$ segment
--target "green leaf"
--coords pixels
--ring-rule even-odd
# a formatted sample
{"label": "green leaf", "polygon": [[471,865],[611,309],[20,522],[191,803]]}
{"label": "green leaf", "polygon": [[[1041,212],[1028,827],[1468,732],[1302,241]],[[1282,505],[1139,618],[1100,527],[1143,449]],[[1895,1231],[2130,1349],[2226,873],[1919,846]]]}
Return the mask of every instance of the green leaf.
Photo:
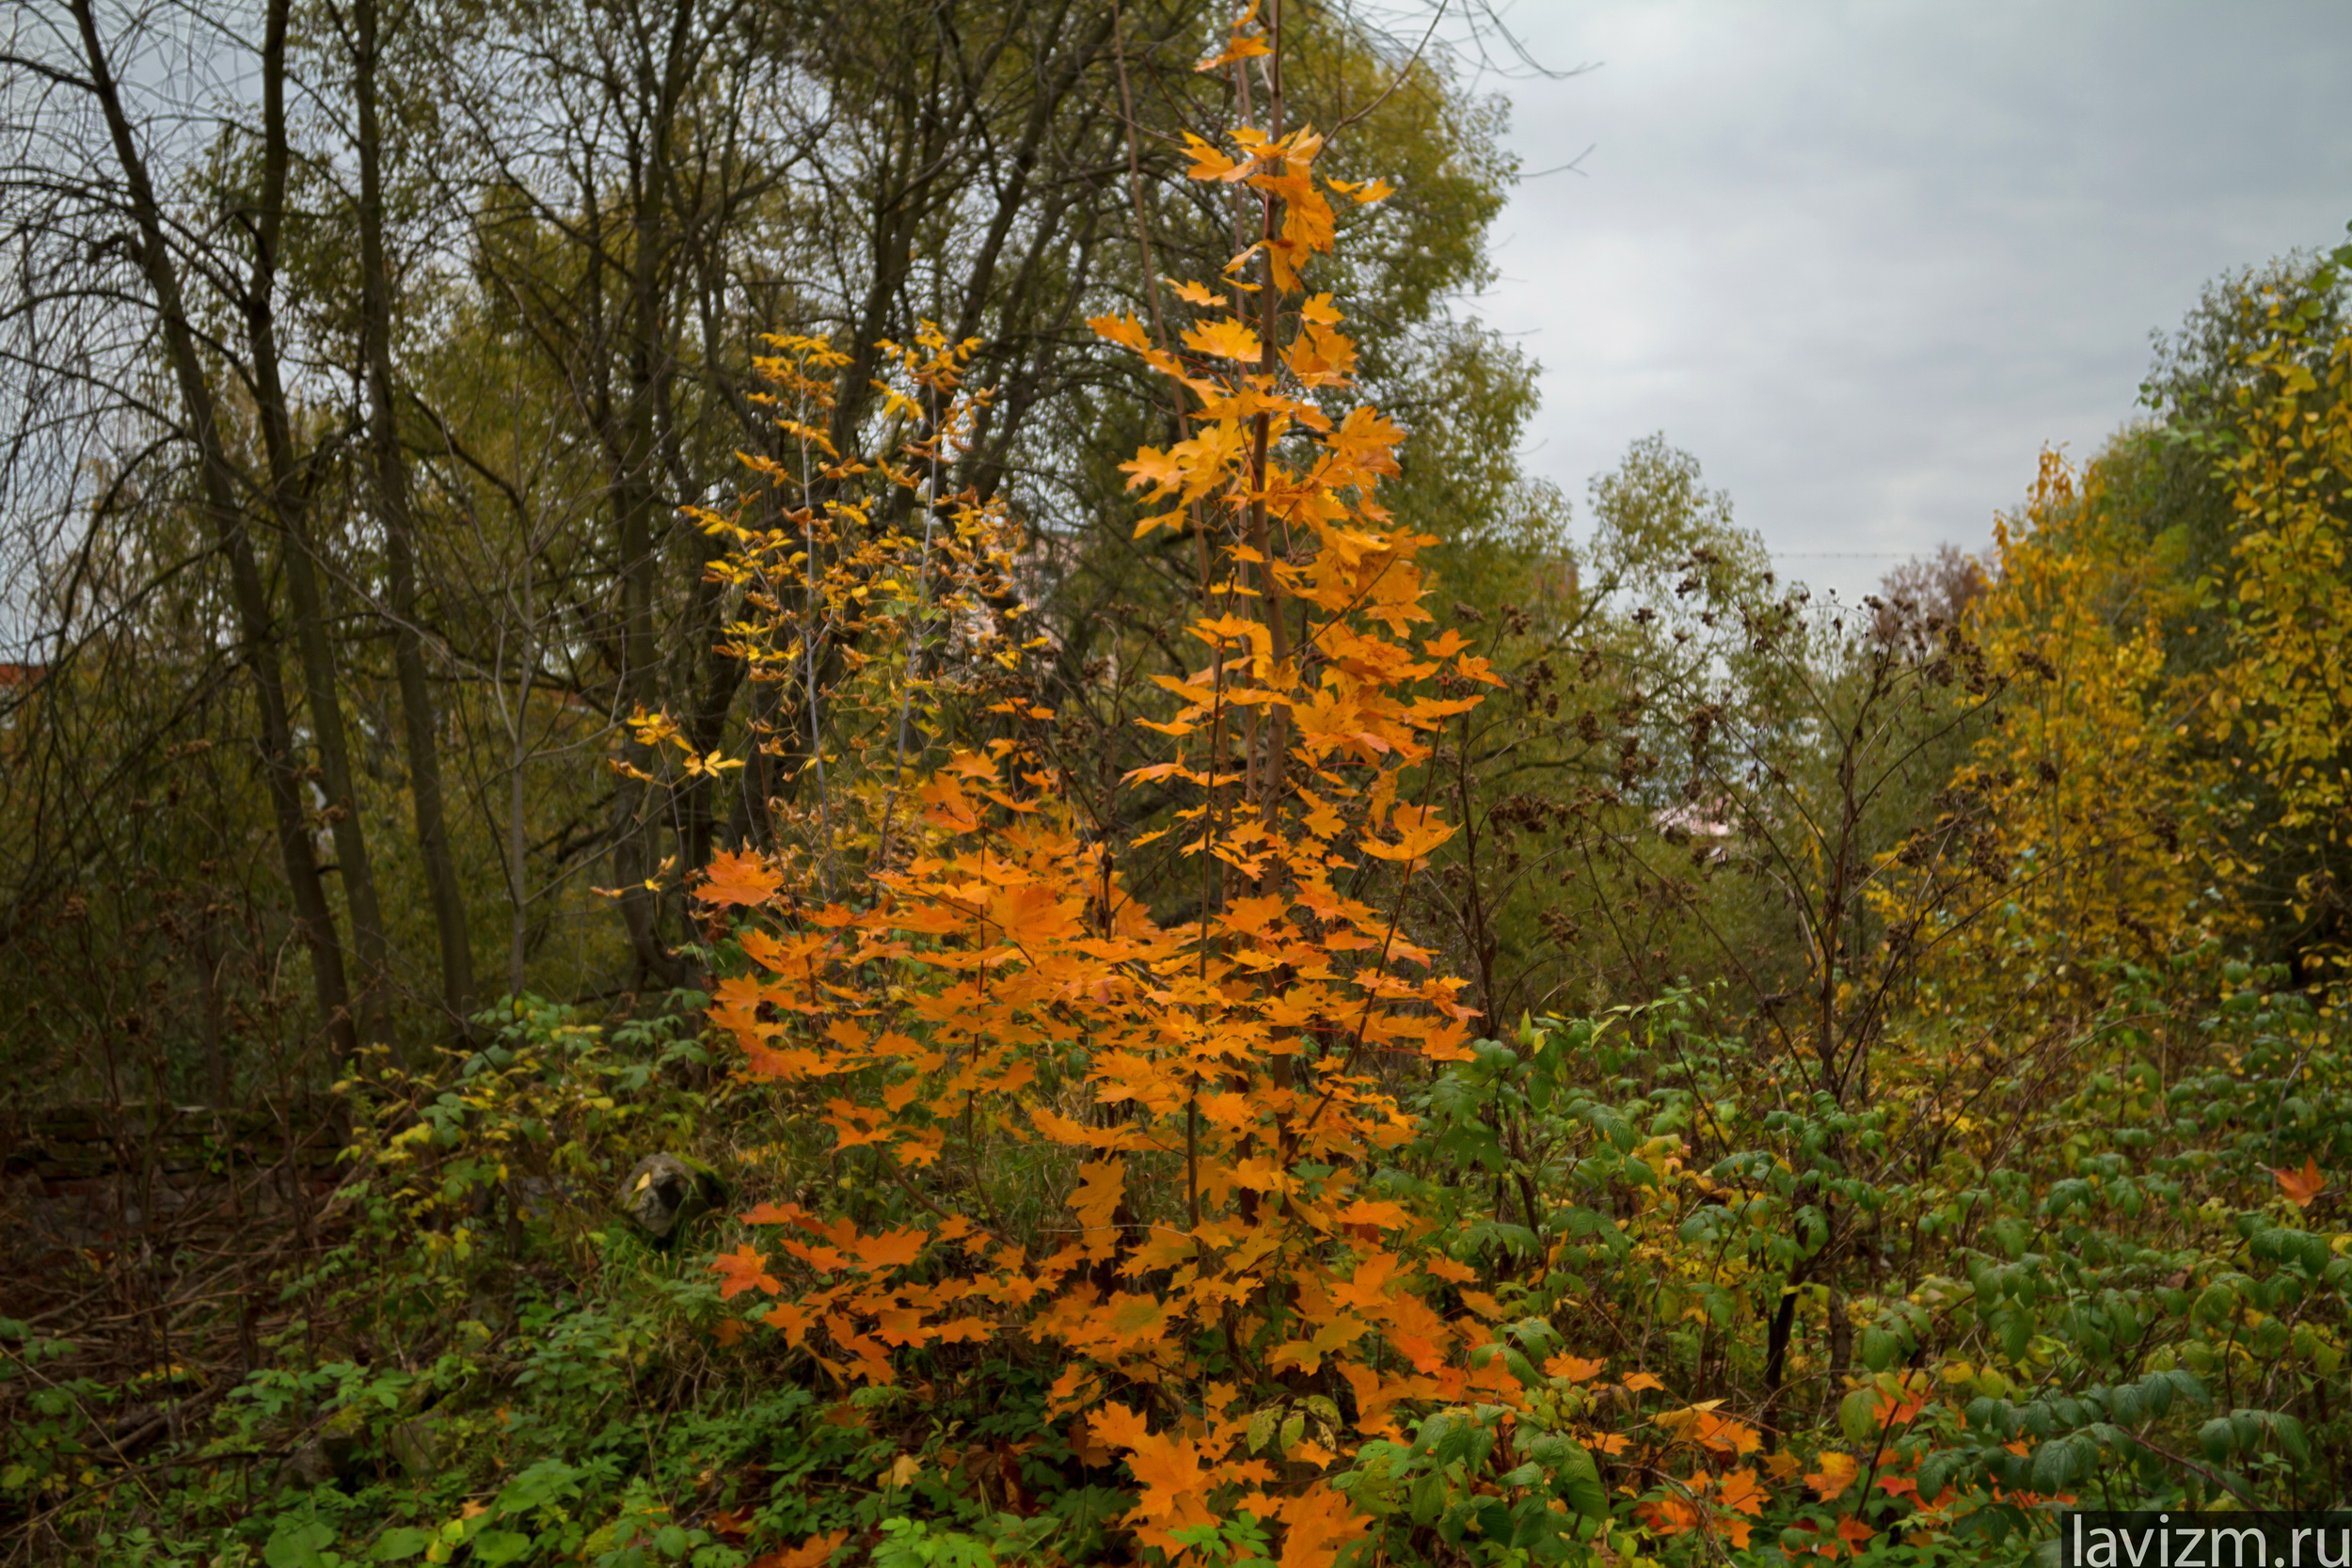
{"label": "green leaf", "polygon": [[1931,1504],[1942,1494],[1953,1475],[1967,1464],[1966,1456],[1959,1452],[1947,1450],[1933,1454],[1921,1465],[1917,1472],[1916,1481],[1920,1500]]}
{"label": "green leaf", "polygon": [[1580,1445],[1568,1441],[1566,1454],[1554,1469],[1554,1486],[1560,1497],[1577,1513],[1587,1518],[1605,1519],[1610,1515],[1609,1500],[1596,1465],[1589,1452]]}
{"label": "green leaf", "polygon": [[1408,1515],[1416,1525],[1425,1527],[1435,1522],[1443,1508],[1446,1497],[1446,1478],[1440,1473],[1432,1470],[1414,1484],[1407,1506]]}
{"label": "green leaf", "polygon": [[2217,1326],[2227,1323],[2234,1313],[2238,1305],[2235,1293],[2226,1283],[2216,1282],[2205,1289],[2196,1300],[2192,1314],[2199,1323]]}
{"label": "green leaf", "polygon": [[532,1538],[524,1532],[495,1528],[481,1531],[472,1544],[472,1559],[475,1562],[491,1566],[515,1561],[528,1554],[533,1545]]}
{"label": "green leaf", "polygon": [[2036,1325],[2034,1315],[2026,1310],[2017,1307],[2005,1315],[2000,1330],[2003,1351],[2012,1364],[2021,1364],[2026,1360]]}
{"label": "green leaf", "polygon": [[262,1556],[269,1568],[322,1568],[321,1552],[337,1539],[333,1527],[320,1521],[282,1521],[264,1546]]}
{"label": "green leaf", "polygon": [[2074,1443],[2070,1437],[2044,1442],[2034,1451],[2030,1486],[2037,1492],[2055,1493],[2062,1490],[2074,1477],[2076,1457]]}
{"label": "green leaf", "polygon": [[404,1560],[423,1551],[433,1539],[433,1531],[412,1527],[396,1527],[385,1531],[373,1544],[369,1556],[376,1562],[392,1562]]}
{"label": "green leaf", "polygon": [[1877,1392],[1873,1387],[1867,1386],[1850,1391],[1839,1402],[1837,1416],[1840,1430],[1850,1443],[1859,1444],[1868,1443],[1879,1433],[1880,1424],[1876,1412]]}
{"label": "green leaf", "polygon": [[515,1513],[544,1507],[560,1500],[580,1497],[580,1481],[584,1472],[557,1459],[539,1461],[515,1477],[501,1492],[495,1505],[501,1513]]}

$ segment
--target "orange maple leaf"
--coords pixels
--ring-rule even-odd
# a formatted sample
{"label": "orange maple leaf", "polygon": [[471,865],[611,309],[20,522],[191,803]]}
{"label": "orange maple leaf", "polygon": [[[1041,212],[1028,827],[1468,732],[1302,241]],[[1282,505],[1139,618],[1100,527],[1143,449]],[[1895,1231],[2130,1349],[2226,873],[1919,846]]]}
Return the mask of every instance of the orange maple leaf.
{"label": "orange maple leaf", "polygon": [[1702,1518],[1700,1509],[1692,1499],[1679,1496],[1669,1496],[1642,1503],[1638,1513],[1650,1528],[1659,1534],[1677,1534],[1696,1528]]}
{"label": "orange maple leaf", "polygon": [[1125,1166],[1122,1161],[1089,1162],[1080,1167],[1081,1185],[1070,1195],[1069,1202],[1088,1233],[1087,1247],[1089,1258],[1105,1259],[1115,1254],[1118,1233],[1111,1223],[1124,1191]]}
{"label": "orange maple leaf", "polygon": [[902,1266],[914,1262],[930,1238],[930,1232],[917,1228],[904,1228],[869,1236],[857,1236],[847,1241],[849,1249],[862,1266],[869,1271]]}
{"label": "orange maple leaf", "polygon": [[1761,1447],[1761,1436],[1756,1430],[1733,1418],[1718,1415],[1712,1407],[1720,1402],[1709,1402],[1656,1417],[1656,1424],[1682,1438],[1725,1458],[1755,1452]]}
{"label": "orange maple leaf", "polygon": [[1353,1513],[1346,1497],[1319,1482],[1313,1489],[1279,1506],[1280,1514],[1287,1527],[1278,1568],[1331,1568],[1343,1548],[1369,1533],[1370,1521]]}
{"label": "orange maple leaf", "polygon": [[1899,1397],[1883,1389],[1878,1393],[1873,1405],[1874,1418],[1883,1431],[1906,1424],[1923,1411],[1929,1402],[1924,1386],[1916,1388],[1906,1386]]}
{"label": "orange maple leaf", "polygon": [[1768,1496],[1753,1469],[1742,1468],[1724,1475],[1716,1483],[1716,1499],[1719,1505],[1750,1515],[1759,1514]]}
{"label": "orange maple leaf", "polygon": [[1359,846],[1364,852],[1385,860],[1406,862],[1417,861],[1453,837],[1456,830],[1436,818],[1435,808],[1401,807],[1394,814],[1392,825],[1398,835],[1396,843],[1391,844],[1364,835]]}
{"label": "orange maple leaf", "polygon": [[712,1261],[711,1269],[723,1275],[722,1299],[727,1300],[756,1288],[771,1294],[781,1294],[784,1289],[782,1283],[767,1271],[764,1256],[746,1243],[734,1253],[722,1255]]}
{"label": "orange maple leaf", "polygon": [[693,894],[698,901],[715,906],[757,906],[769,900],[783,885],[783,875],[770,867],[755,851],[725,851],[714,856],[706,871],[705,882]]}
{"label": "orange maple leaf", "polygon": [[1080,906],[1076,899],[1065,897],[1063,889],[1028,883],[1007,889],[989,899],[985,915],[1003,930],[1007,942],[1033,947],[1077,930]]}
{"label": "orange maple leaf", "polygon": [[1603,1368],[1604,1362],[1597,1358],[1585,1358],[1564,1353],[1549,1356],[1543,1366],[1548,1376],[1565,1379],[1572,1383],[1583,1382],[1597,1374]]}
{"label": "orange maple leaf", "polygon": [[1830,1449],[1819,1456],[1820,1470],[1804,1476],[1805,1484],[1825,1501],[1843,1494],[1859,1473],[1860,1463],[1851,1454]]}
{"label": "orange maple leaf", "polygon": [[2307,1157],[2306,1165],[2299,1171],[2274,1168],[2272,1173],[2283,1194],[2298,1210],[2308,1209],[2327,1184],[2327,1179],[2317,1166],[2314,1159]]}
{"label": "orange maple leaf", "polygon": [[1140,1490],[1137,1507],[1127,1516],[1147,1544],[1173,1547],[1170,1530],[1214,1521],[1206,1505],[1209,1491],[1220,1478],[1215,1471],[1202,1467],[1200,1445],[1192,1438],[1148,1432],[1144,1418],[1127,1406],[1115,1402],[1105,1404],[1089,1424],[1096,1439],[1114,1448],[1126,1449],[1125,1461]]}
{"label": "orange maple leaf", "polygon": [[844,1529],[810,1538],[798,1546],[768,1554],[753,1560],[746,1568],[821,1568],[847,1539],[848,1531]]}

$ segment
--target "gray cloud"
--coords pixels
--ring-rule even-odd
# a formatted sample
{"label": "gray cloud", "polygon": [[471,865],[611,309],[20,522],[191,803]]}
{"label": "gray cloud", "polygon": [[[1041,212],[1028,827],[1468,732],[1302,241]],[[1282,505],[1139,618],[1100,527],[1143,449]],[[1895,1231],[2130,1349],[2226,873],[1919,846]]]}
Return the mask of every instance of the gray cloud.
{"label": "gray cloud", "polygon": [[1651,429],[1692,451],[1796,576],[1851,594],[1867,588],[1891,561],[1822,559],[1984,545],[1994,513],[2021,498],[2045,441],[2085,456],[2132,413],[2153,331],[2175,325],[2211,276],[2283,252],[2335,244],[2352,214],[2352,5],[2245,0],[2230,5],[1950,3],[1736,4],[1724,0],[1520,0],[1507,20],[1546,65],[1601,64],[1567,81],[1486,81],[1514,101],[1513,144],[1531,171],[1591,151],[1581,168],[1522,183],[1498,226],[1500,280],[1477,306],[1542,360],[1544,406],[1529,433],[1528,465],[1574,495]]}

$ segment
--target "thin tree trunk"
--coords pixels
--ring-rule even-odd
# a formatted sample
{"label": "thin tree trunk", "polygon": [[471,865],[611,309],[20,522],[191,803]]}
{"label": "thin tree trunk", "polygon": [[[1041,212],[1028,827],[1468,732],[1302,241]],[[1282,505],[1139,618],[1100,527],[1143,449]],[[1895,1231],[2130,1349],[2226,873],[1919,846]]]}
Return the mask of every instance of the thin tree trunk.
{"label": "thin tree trunk", "polygon": [[199,456],[199,479],[203,509],[229,567],[246,665],[255,684],[265,783],[298,927],[311,957],[314,992],[324,1023],[338,1052],[348,1055],[358,1047],[342,948],[305,822],[267,594],[236,495],[236,481],[222,445],[213,397],[186,315],[158,203],[87,0],[69,0],[91,72],[91,87],[103,114],[124,179],[132,216],[139,230],[139,262],[155,297],[167,361],[178,385]]}
{"label": "thin tree trunk", "polygon": [[474,984],[466,907],[453,863],[446,820],[437,727],[430,695],[419,623],[407,466],[398,435],[391,365],[392,308],[386,253],[376,70],[380,48],[376,0],[356,0],[356,91],[360,190],[359,219],[363,327],[372,451],[378,510],[385,534],[388,601],[415,827],[438,940],[442,1005],[460,1030],[470,1014]]}
{"label": "thin tree trunk", "polygon": [[526,771],[530,757],[528,720],[530,699],[536,673],[539,645],[536,631],[535,560],[526,528],[520,565],[519,626],[522,643],[513,661],[516,672],[511,704],[503,683],[507,660],[506,641],[501,633],[492,686],[506,734],[508,750],[503,855],[506,863],[509,899],[507,990],[512,997],[524,995],[528,949],[528,906],[529,902]]}
{"label": "thin tree trunk", "polygon": [[353,948],[358,970],[356,1006],[359,1032],[378,1040],[388,1034],[389,953],[342,712],[334,652],[326,628],[310,519],[309,480],[297,456],[275,332],[274,301],[289,156],[284,97],[289,0],[270,0],[262,52],[263,159],[260,206],[252,224],[254,258],[244,305],[260,420],[270,475],[269,508],[286,545],[282,553],[307,701],[327,803],[324,814],[330,827],[352,927]]}
{"label": "thin tree trunk", "polygon": [[[674,236],[669,221],[674,133],[693,13],[693,0],[678,0],[649,110],[643,183],[636,193],[628,277],[628,341],[630,387],[620,413],[614,497],[622,578],[622,699],[631,711],[652,712],[660,706],[653,615],[659,561],[655,469],[659,455],[659,405],[670,384],[673,361],[662,307]],[[616,790],[614,863],[624,920],[640,969],[662,986],[679,986],[690,976],[659,934],[659,897],[652,887],[654,821],[650,819],[651,785],[625,772]],[[653,761],[650,752],[625,736],[623,751],[639,752],[638,765]]]}
{"label": "thin tree trunk", "polygon": [[[1268,416],[1260,413],[1254,420],[1252,436],[1252,483],[1255,495],[1248,514],[1248,542],[1258,558],[1254,569],[1262,591],[1278,689],[1290,678],[1287,596],[1274,567],[1278,557],[1270,537],[1266,497],[1271,427]],[[1287,705],[1273,703],[1266,710],[1266,730],[1255,791],[1261,819],[1271,822],[1280,814],[1287,757]],[[1281,295],[1274,275],[1275,198],[1267,192],[1263,208],[1263,238],[1267,245],[1263,278],[1261,373],[1271,383],[1279,365],[1278,338]],[[1269,136],[1279,138],[1283,135],[1282,0],[1270,0],[1266,24],[1273,45],[1267,63]]]}

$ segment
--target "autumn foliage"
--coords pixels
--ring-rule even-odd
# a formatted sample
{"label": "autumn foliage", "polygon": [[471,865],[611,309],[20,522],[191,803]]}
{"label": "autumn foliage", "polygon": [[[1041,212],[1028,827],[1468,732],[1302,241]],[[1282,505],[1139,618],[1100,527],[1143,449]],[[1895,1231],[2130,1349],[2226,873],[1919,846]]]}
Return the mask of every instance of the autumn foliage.
{"label": "autumn foliage", "polygon": [[[774,911],[738,938],[758,970],[722,984],[712,1018],[738,1040],[754,1077],[808,1088],[841,1150],[867,1148],[933,1219],[872,1234],[787,1202],[744,1215],[772,1239],[720,1259],[724,1293],[844,1385],[894,1383],[908,1350],[1010,1338],[1055,1359],[1052,1406],[1124,1461],[1138,1489],[1130,1521],[1139,1544],[1181,1554],[1178,1532],[1246,1513],[1280,1525],[1284,1564],[1324,1565],[1366,1528],[1326,1478],[1367,1438],[1402,1436],[1401,1417],[1438,1405],[1526,1398],[1497,1341],[1499,1307],[1432,1240],[1433,1225],[1369,1185],[1375,1159],[1413,1134],[1390,1085],[1399,1071],[1464,1057],[1471,1015],[1388,910],[1359,895],[1368,869],[1407,876],[1450,832],[1405,785],[1438,731],[1495,679],[1458,635],[1415,636],[1430,618],[1416,554],[1431,541],[1392,527],[1376,496],[1404,432],[1368,406],[1329,416],[1316,393],[1345,386],[1354,352],[1328,294],[1300,297],[1303,268],[1331,244],[1333,214],[1312,166],[1322,140],[1303,127],[1281,137],[1239,135],[1237,158],[1197,145],[1193,176],[1265,193],[1268,237],[1229,267],[1223,289],[1180,286],[1205,314],[1166,350],[1132,317],[1092,324],[1165,375],[1184,404],[1186,438],[1126,465],[1144,500],[1169,506],[1137,526],[1196,529],[1211,576],[1191,633],[1203,663],[1187,679],[1162,679],[1183,705],[1162,723],[1169,756],[1137,777],[1182,780],[1194,793],[1168,828],[1201,879],[1195,911],[1155,914],[1130,892],[1120,863],[1136,848],[1089,832],[1017,736],[961,753],[917,784],[919,843],[876,873],[872,904],[773,909],[771,872],[723,859],[704,897]],[[1014,1152],[1057,1173],[1062,1217],[1025,1234],[985,1205],[982,1171]],[[1263,289],[1255,322],[1216,309]],[[1242,278],[1263,253],[1266,282]]]}
{"label": "autumn foliage", "polygon": [[[9,1561],[738,1568],[1710,1568],[2027,1566],[2074,1508],[2325,1508],[2352,1495],[2352,246],[2223,280],[2158,356],[2145,418],[2088,456],[2047,452],[1986,553],[1909,562],[1857,603],[1788,580],[1690,453],[1645,437],[1577,512],[1518,459],[1534,367],[1462,302],[1510,177],[1499,113],[1440,48],[1401,50],[1355,8],[1086,1],[796,17],[791,48],[748,12],[528,23],[560,72],[501,101],[580,113],[571,174],[467,110],[476,168],[373,242],[426,260],[338,305],[332,214],[306,215],[278,264],[262,185],[340,166],[342,124],[279,101],[146,196],[156,245],[72,240],[135,347],[167,326],[174,398],[144,364],[73,504],[62,616],[92,640],[14,689],[19,1053],[105,1086],[109,1116],[0,1125],[11,1203],[71,1200],[52,1141],[112,1167],[84,1228],[19,1227],[57,1267],[0,1322],[0,1542]],[[329,104],[378,48],[287,15],[260,67]],[[394,149],[516,57],[497,6],[453,75],[405,87]],[[106,30],[77,29],[49,83],[71,103],[106,75]],[[332,356],[345,337],[365,369],[270,389],[280,341]],[[503,999],[470,962],[468,882],[503,938]]]}
{"label": "autumn foliage", "polygon": [[[726,1344],[763,1347],[826,1386],[841,1422],[940,1385],[1034,1388],[1043,1452],[1122,1477],[1120,1549],[1143,1559],[1323,1567],[1419,1546],[1480,1561],[1567,1561],[1652,1540],[1834,1559],[1957,1535],[1998,1544],[2075,1499],[2102,1453],[2158,1472],[2153,1423],[2202,1402],[2242,1329],[2304,1393],[2343,1357],[2337,1329],[2262,1329],[2280,1302],[2342,1282],[2303,1225],[2328,1181],[2242,1137],[2226,1156],[2131,1139],[2129,1120],[2173,1104],[2184,1056],[2141,1022],[2213,979],[2218,947],[2247,930],[2223,897],[2232,768],[2281,768],[2278,725],[2233,757],[2218,750],[2249,713],[2321,702],[2310,680],[2180,666],[2177,624],[2206,603],[2114,534],[2105,478],[2049,461],[1979,596],[1935,612],[1876,601],[1870,619],[1767,597],[1706,544],[1683,564],[1694,628],[1739,628],[1683,656],[1689,777],[1651,817],[1677,848],[1704,828],[1688,885],[1772,872],[1818,934],[1797,1025],[1769,998],[1744,1036],[1678,990],[1580,1022],[1482,1020],[1414,891],[1479,878],[1465,756],[1498,732],[1472,718],[1494,697],[1525,727],[1551,675],[1507,675],[1431,606],[1430,538],[1383,509],[1406,431],[1351,395],[1359,354],[1336,300],[1310,281],[1345,204],[1386,192],[1317,174],[1324,140],[1305,127],[1190,143],[1191,177],[1255,212],[1257,238],[1213,280],[1171,281],[1151,312],[1089,323],[1165,382],[1171,434],[1122,464],[1138,539],[1174,535],[1197,562],[1189,671],[1156,675],[1158,758],[1127,773],[1136,818],[1091,810],[1029,676],[1021,531],[998,500],[938,494],[930,481],[987,404],[936,331],[894,355],[892,454],[845,453],[824,421],[843,357],[818,340],[780,340],[765,367],[787,442],[739,515],[700,514],[743,607],[729,645],[761,681],[797,686],[807,736],[767,729],[758,744],[803,781],[795,852],[718,854],[696,896],[735,964],[707,1015],[799,1131],[787,1167],[828,1173],[739,1214],[748,1235],[716,1259]],[[2154,1203],[2172,1227],[2184,1336],[2144,1360],[2118,1350],[2144,1323],[2115,1289],[2154,1290],[2155,1255],[2112,1230]],[[2285,421],[2290,448],[2238,467],[2283,503],[2241,508],[2308,533],[2318,427]],[[2216,1465],[2311,1451],[2297,1417],[2243,1410],[2200,1438]],[[1874,794],[1921,757],[1949,760],[1934,812],[1883,833]],[[2244,1203],[2253,1275],[2225,1262],[2183,1172]],[[1620,810],[1662,766],[1634,736],[1580,810]],[[2097,1128],[2011,1156],[2007,1126],[2057,1104]],[[2314,1050],[2316,1026],[2268,1013],[2236,1069],[2273,1072],[2280,1040]],[[2229,635],[2296,657],[2285,616],[2257,609]],[[700,770],[732,767],[644,716],[640,736]],[[2317,768],[2296,763],[2281,786],[2314,819],[2331,810]],[[833,1530],[771,1555],[773,1568],[828,1561],[851,1540]],[[1806,764],[1772,748],[1804,732],[1847,748]],[[833,774],[817,715],[856,713]],[[2012,1156],[2049,1186],[1969,1183]],[[891,1487],[923,1472],[910,1451],[883,1470]],[[2260,580],[2268,532],[2237,546]],[[1478,824],[1540,828],[1545,809]]]}

